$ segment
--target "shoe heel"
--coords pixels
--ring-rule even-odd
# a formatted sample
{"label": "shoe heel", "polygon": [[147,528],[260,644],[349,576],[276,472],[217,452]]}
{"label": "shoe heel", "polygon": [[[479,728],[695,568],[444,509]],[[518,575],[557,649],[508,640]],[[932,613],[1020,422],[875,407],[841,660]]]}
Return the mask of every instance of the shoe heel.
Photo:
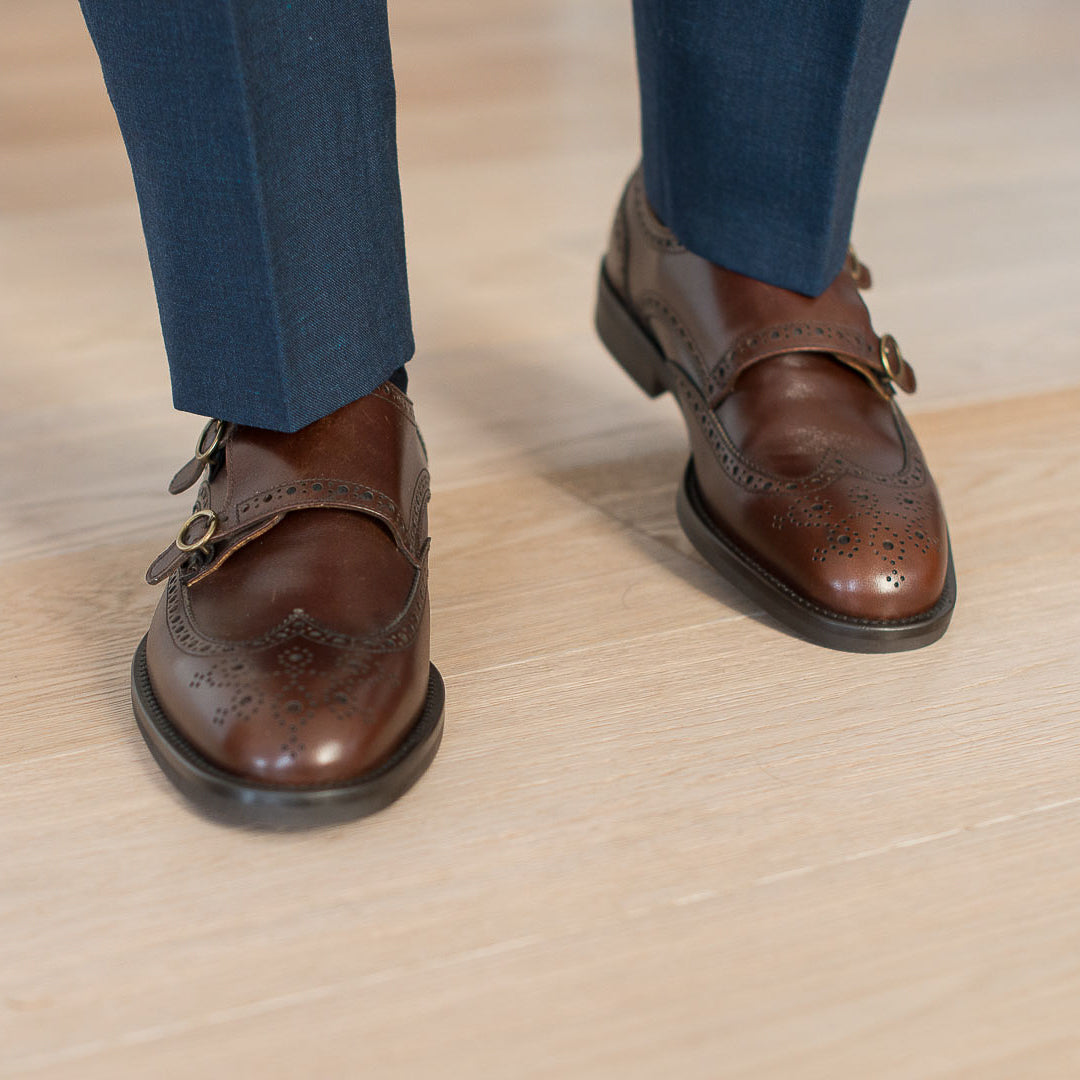
{"label": "shoe heel", "polygon": [[657,397],[667,389],[664,377],[665,363],[661,352],[649,334],[642,328],[615,291],[602,264],[600,272],[595,317],[595,325],[601,341],[619,364],[648,396]]}

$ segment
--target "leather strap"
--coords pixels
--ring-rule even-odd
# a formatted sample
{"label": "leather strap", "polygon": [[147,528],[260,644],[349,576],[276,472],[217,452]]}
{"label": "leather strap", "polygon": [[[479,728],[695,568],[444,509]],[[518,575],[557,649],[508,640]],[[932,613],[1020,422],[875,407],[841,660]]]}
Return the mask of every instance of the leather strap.
{"label": "leather strap", "polygon": [[[205,507],[208,516],[192,522],[190,530],[182,530],[181,536],[154,560],[147,572],[146,578],[149,584],[157,584],[190,558],[192,549],[179,547],[179,540],[196,545],[204,535],[213,552],[212,558],[197,574],[191,584],[213,571],[231,553],[278,523],[288,512],[306,509],[328,508],[353,510],[378,519],[387,527],[399,548],[414,565],[419,567],[420,553],[413,550],[415,538],[411,536],[412,529],[394,500],[374,487],[330,478],[310,478],[296,480],[253,495],[218,511]],[[194,517],[203,509],[204,498],[200,497]]]}
{"label": "leather strap", "polygon": [[890,334],[881,338],[855,327],[814,322],[789,322],[768,326],[745,335],[735,341],[710,372],[710,383],[714,389],[709,401],[709,409],[715,409],[732,390],[739,376],[749,367],[763,360],[780,355],[799,352],[824,352],[864,375],[884,397],[892,396],[894,384],[909,394],[916,389],[915,373],[904,359]]}
{"label": "leather strap", "polygon": [[234,426],[217,419],[210,419],[204,427],[197,441],[194,456],[177,472],[169,483],[168,490],[170,494],[179,494],[189,489],[200,479],[205,468],[215,460]]}
{"label": "leather strap", "polygon": [[213,420],[208,422],[197,442],[194,457],[178,471],[169,487],[172,492],[187,490],[206,473],[191,515],[182,525],[175,541],[152,562],[146,578],[153,585],[181,568],[189,585],[214,572],[228,557],[296,511],[319,509],[349,510],[377,520],[387,529],[401,553],[419,569],[426,540],[426,508],[431,488],[426,457],[408,398],[389,382],[369,394],[291,434]]}

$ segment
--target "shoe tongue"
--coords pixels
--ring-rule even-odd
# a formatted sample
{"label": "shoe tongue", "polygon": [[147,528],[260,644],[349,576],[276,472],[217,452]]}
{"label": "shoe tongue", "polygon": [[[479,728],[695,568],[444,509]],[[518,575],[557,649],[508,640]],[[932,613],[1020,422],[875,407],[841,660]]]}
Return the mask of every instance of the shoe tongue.
{"label": "shoe tongue", "polygon": [[843,270],[818,297],[813,297],[771,285],[715,266],[713,270],[715,295],[723,345],[729,345],[763,327],[790,323],[837,324],[863,330],[868,336],[873,334],[869,313],[850,274]]}
{"label": "shoe tongue", "polygon": [[415,453],[408,452],[415,439],[409,440],[411,424],[406,422],[408,401],[399,393],[400,401],[381,389],[344,407],[292,434],[238,425],[228,439],[226,476],[230,501],[238,501],[298,480],[334,480],[376,488],[398,501],[401,497],[402,481],[408,470],[416,471]]}

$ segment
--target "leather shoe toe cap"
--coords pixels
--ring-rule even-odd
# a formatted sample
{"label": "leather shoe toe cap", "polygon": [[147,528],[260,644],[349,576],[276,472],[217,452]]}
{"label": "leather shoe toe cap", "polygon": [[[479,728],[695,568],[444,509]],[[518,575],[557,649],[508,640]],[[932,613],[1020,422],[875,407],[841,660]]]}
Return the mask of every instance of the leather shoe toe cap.
{"label": "leather shoe toe cap", "polygon": [[[313,628],[299,615],[278,641],[253,648],[251,642],[207,656],[178,647],[166,622],[164,597],[147,639],[147,664],[154,693],[177,733],[205,759],[227,772],[250,781],[278,785],[315,785],[348,782],[377,769],[404,739],[423,707],[428,679],[425,649],[367,649],[341,636],[303,633]],[[426,619],[419,632],[427,634]]]}

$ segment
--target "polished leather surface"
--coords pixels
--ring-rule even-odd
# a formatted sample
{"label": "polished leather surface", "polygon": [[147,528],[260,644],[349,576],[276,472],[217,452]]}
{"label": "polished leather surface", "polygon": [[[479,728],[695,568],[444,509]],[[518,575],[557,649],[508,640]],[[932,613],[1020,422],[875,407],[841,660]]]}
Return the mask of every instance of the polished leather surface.
{"label": "polished leather surface", "polygon": [[[292,435],[224,424],[195,507],[205,514],[185,533],[189,543],[203,537],[212,512],[214,530],[204,551],[183,552],[174,545],[155,561],[150,577],[169,576],[147,638],[147,663],[154,696],[180,736],[210,762],[244,779],[282,785],[332,784],[355,779],[379,766],[400,743],[422,709],[429,678],[429,614],[426,565],[428,480],[426,457],[408,398],[390,383]],[[197,480],[202,462],[181,469],[174,490]]]}
{"label": "polished leather surface", "polygon": [[889,341],[876,336],[859,289],[869,285],[869,273],[852,257],[821,297],[806,297],[720,268],[686,250],[648,207],[639,173],[630,180],[619,208],[604,265],[610,283],[665,355],[668,381],[688,422],[697,485],[715,528],[801,596],[830,612],[868,621],[902,620],[929,610],[942,594],[949,560],[946,524],[940,499],[920,449],[896,402],[895,388],[914,389],[914,374]]}

